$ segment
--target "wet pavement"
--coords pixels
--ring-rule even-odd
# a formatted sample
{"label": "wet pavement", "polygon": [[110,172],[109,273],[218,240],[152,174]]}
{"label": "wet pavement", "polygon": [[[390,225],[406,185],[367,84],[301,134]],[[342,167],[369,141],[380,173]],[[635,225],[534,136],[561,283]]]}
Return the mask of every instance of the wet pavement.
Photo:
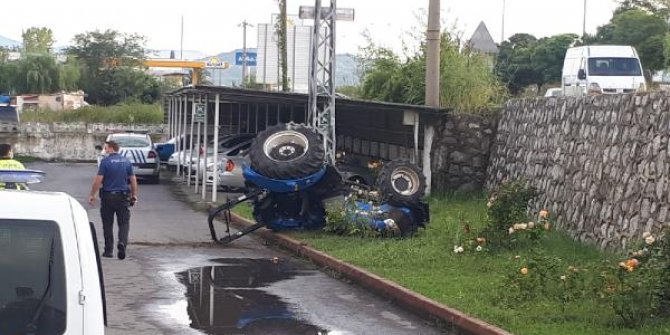
{"label": "wet pavement", "polygon": [[[108,325],[106,334],[266,334],[442,334],[440,330],[428,324],[423,320],[360,288],[332,278],[319,271],[312,264],[264,246],[260,241],[250,237],[243,238],[226,247],[215,245],[211,242],[205,214],[194,210],[177,197],[168,183],[157,185],[140,185],[139,201],[132,212],[128,257],[123,261],[103,258],[108,310]],[[28,167],[48,172],[47,181],[32,188],[38,190],[63,191],[72,195],[88,209],[89,219],[97,224],[98,236],[102,236],[98,207],[91,209],[85,201],[96,169],[94,164],[52,163],[31,163]]]}

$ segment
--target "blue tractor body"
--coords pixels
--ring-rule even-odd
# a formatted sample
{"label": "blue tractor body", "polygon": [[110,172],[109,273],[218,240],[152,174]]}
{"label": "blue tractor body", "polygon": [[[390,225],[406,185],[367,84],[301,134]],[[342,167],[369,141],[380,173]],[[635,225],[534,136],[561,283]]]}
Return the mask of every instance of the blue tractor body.
{"label": "blue tractor body", "polygon": [[[258,134],[249,151],[250,165],[243,168],[243,176],[250,192],[211,211],[208,219],[212,238],[219,243],[228,243],[262,227],[266,227],[275,231],[320,229],[325,226],[327,218],[324,201],[335,196],[345,196],[344,215],[347,221],[379,231],[386,235],[401,236],[410,236],[429,221],[428,205],[421,199],[425,185],[420,169],[406,161],[392,161],[379,173],[376,188],[355,182],[344,181],[334,164],[325,164],[322,140],[314,130],[303,125],[281,124],[269,128]],[[253,214],[256,224],[231,235],[227,228],[228,236],[218,240],[212,220],[220,213],[229,211],[235,205],[250,200],[253,204]]]}

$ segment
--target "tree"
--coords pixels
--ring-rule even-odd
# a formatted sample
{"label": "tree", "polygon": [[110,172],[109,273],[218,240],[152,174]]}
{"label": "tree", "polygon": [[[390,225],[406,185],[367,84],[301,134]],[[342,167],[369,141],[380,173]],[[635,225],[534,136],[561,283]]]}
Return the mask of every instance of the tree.
{"label": "tree", "polygon": [[128,67],[116,67],[100,72],[99,77],[93,83],[94,86],[88,88],[88,100],[96,104],[103,105],[112,105],[124,102],[132,101],[146,103],[154,103],[160,98],[161,90],[161,86],[155,78],[141,71]]}
{"label": "tree", "polygon": [[520,33],[512,36],[508,40],[503,42],[500,47],[495,68],[496,72],[511,94],[518,95],[525,86],[544,82],[543,75],[539,73],[537,68],[533,66],[532,59],[534,51],[538,41],[534,36],[527,34]]}
{"label": "tree", "polygon": [[22,32],[22,35],[24,52],[29,55],[34,54],[47,54],[51,52],[53,45],[55,41],[54,39],[52,30],[48,28],[43,27],[39,28],[35,27],[32,27]]}
{"label": "tree", "polygon": [[75,57],[91,71],[95,73],[104,69],[119,66],[135,66],[140,65],[145,56],[145,50],[144,45],[146,41],[145,37],[135,34],[127,34],[109,29],[103,32],[95,31],[76,35],[73,40],[74,45],[67,50],[67,53]]}
{"label": "tree", "polygon": [[278,47],[280,51],[280,59],[281,79],[281,83],[282,91],[286,92],[290,90],[289,85],[288,72],[287,39],[287,0],[278,0],[280,12],[279,19],[277,23],[277,29]]}
{"label": "tree", "polygon": [[148,102],[154,102],[158,99],[160,92],[160,85],[156,79],[142,71],[145,55],[144,51],[145,37],[135,34],[125,34],[110,29],[103,32],[95,31],[76,35],[74,39],[74,45],[68,49],[68,54],[76,58],[80,65],[81,75],[80,85],[88,94],[87,100],[96,104],[109,105],[129,100]]}
{"label": "tree", "polygon": [[[662,7],[649,7],[653,9],[640,8],[641,5],[632,4],[627,7],[623,6],[618,9],[609,23],[603,26],[599,27],[595,36],[588,36],[585,40],[585,44],[610,44],[631,45],[637,50],[644,69],[653,72],[664,68],[663,48],[665,36],[668,31],[667,25],[664,18],[664,14],[657,14],[652,11],[663,13]],[[651,1],[637,1],[641,3],[652,3]],[[653,3],[661,4],[660,0]]]}
{"label": "tree", "polygon": [[46,55],[29,55],[20,61],[18,67],[15,78],[16,82],[14,83],[17,93],[51,93],[59,91],[59,78],[60,70],[53,57]]}
{"label": "tree", "polygon": [[561,82],[562,71],[564,59],[567,49],[578,39],[578,35],[574,34],[562,34],[540,39],[537,43],[532,54],[531,59],[532,67],[537,74],[535,83],[538,87],[539,92],[545,83]]}
{"label": "tree", "polygon": [[[441,105],[453,108],[463,112],[477,111],[483,108],[499,103],[504,95],[504,89],[492,72],[485,56],[461,50],[459,43],[450,34],[445,32],[441,38],[440,65],[440,97]],[[377,46],[369,40],[369,45],[362,50],[361,59],[364,63],[360,94],[362,98],[390,102],[417,104],[424,104],[425,96],[425,79],[426,51],[425,47],[404,59],[397,55],[390,49]]]}

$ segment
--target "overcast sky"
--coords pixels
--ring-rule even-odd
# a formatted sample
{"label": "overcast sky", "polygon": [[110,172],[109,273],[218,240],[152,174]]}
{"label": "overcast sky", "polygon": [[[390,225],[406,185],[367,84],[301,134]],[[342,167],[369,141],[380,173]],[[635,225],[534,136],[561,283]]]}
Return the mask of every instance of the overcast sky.
{"label": "overcast sky", "polygon": [[[207,54],[214,54],[242,47],[242,28],[237,25],[244,19],[253,24],[269,22],[272,14],[277,12],[277,0],[192,0],[180,2],[170,1],[123,0],[108,1],[90,0],[36,0],[2,1],[3,17],[0,26],[0,35],[17,40],[21,39],[21,30],[34,26],[51,28],[54,32],[57,46],[69,45],[74,34],[99,29],[113,29],[128,33],[135,32],[148,37],[148,48],[180,50],[180,17],[184,15],[184,49],[201,51]],[[441,17],[446,26],[454,26],[468,39],[480,21],[484,21],[495,41],[499,42],[501,37],[503,9],[503,1],[506,1],[504,38],[520,32],[529,33],[541,37],[562,33],[581,33],[584,0],[441,0]],[[337,53],[356,53],[359,47],[366,45],[361,33],[367,29],[377,43],[400,50],[404,34],[421,24],[416,17],[427,10],[429,0],[337,0],[338,7],[356,8],[355,22],[337,22]],[[587,0],[586,30],[591,33],[595,32],[596,27],[609,21],[617,4],[615,0]],[[311,0],[288,0],[288,14],[297,14],[299,5],[315,5]],[[257,45],[256,28],[249,28],[247,46],[253,47]],[[329,0],[321,0],[325,5]]]}

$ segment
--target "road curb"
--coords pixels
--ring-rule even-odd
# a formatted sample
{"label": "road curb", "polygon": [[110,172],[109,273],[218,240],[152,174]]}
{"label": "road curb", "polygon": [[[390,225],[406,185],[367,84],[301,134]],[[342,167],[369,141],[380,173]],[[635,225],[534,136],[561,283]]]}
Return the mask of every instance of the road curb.
{"label": "road curb", "polygon": [[[291,251],[310,260],[316,264],[333,270],[355,283],[392,299],[397,303],[402,306],[424,315],[433,317],[456,327],[468,334],[481,335],[511,335],[513,334],[493,325],[467,315],[462,312],[437,302],[403,287],[393,282],[362,269],[349,264],[310,247],[306,243],[293,239],[282,234],[273,232],[269,230],[259,230],[254,233]],[[231,212],[231,217],[234,224],[242,226],[248,226],[256,223]]]}

